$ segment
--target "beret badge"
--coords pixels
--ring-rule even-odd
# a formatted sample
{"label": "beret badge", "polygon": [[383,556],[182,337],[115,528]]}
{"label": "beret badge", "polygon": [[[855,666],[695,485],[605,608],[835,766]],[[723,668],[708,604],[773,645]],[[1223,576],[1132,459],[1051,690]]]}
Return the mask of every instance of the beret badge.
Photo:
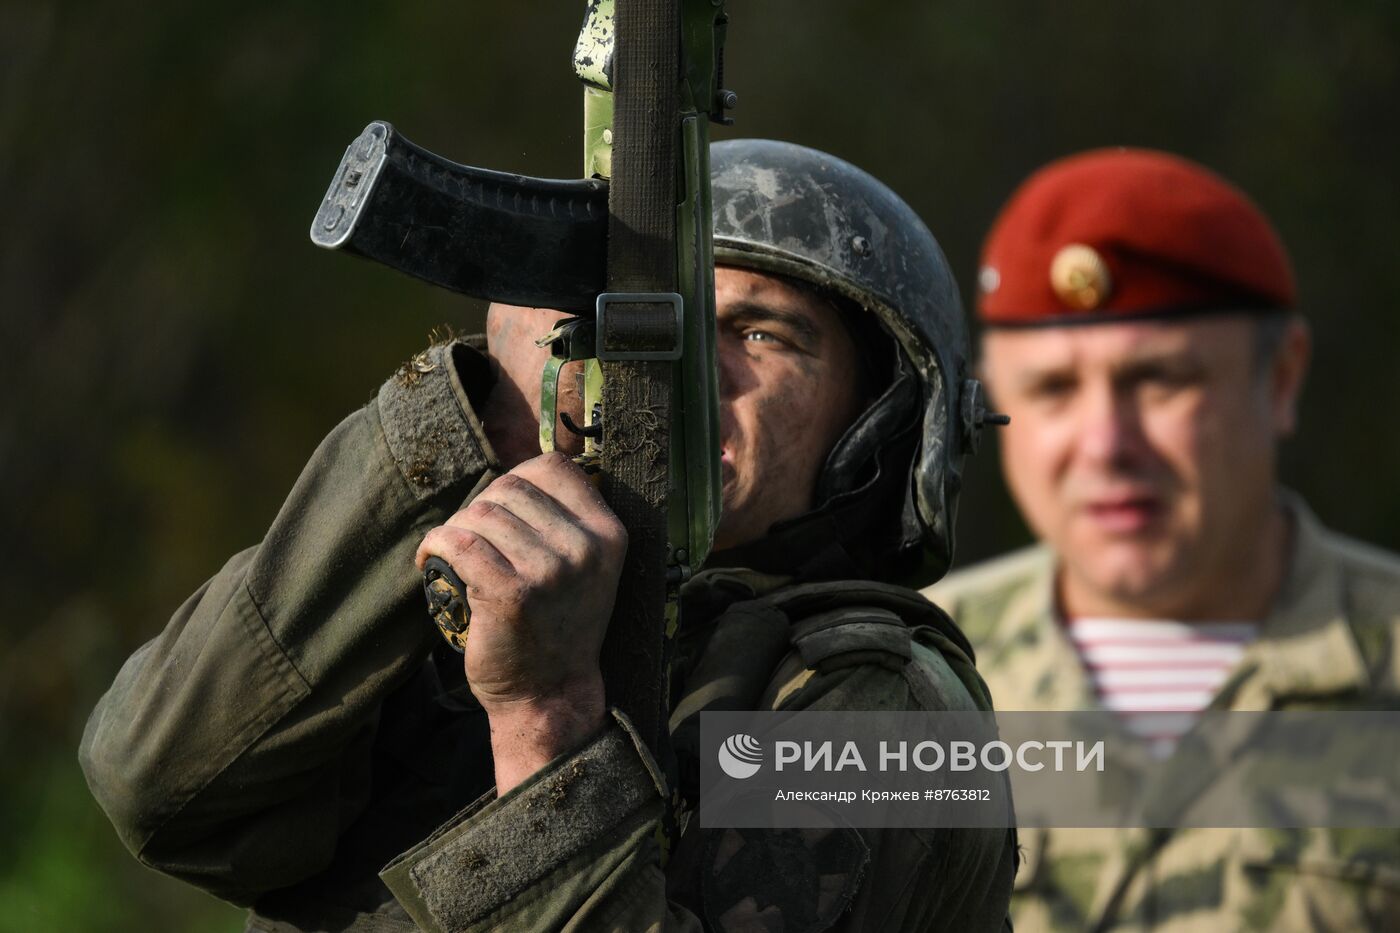
{"label": "beret badge", "polygon": [[1112,289],[1112,281],[1107,264],[1094,248],[1078,243],[1072,243],[1061,248],[1055,255],[1049,268],[1050,283],[1057,297],[1070,309],[1081,311],[1091,311],[1100,307],[1107,301]]}

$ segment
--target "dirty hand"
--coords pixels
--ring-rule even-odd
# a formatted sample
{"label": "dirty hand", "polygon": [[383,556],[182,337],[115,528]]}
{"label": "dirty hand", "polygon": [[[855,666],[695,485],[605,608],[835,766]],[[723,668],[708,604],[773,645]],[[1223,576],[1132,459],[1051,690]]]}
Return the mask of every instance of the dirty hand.
{"label": "dirty hand", "polygon": [[599,652],[613,606],[627,542],[626,531],[581,470],[564,455],[552,452],[526,461],[492,483],[464,509],[426,535],[415,556],[420,569],[430,555],[445,559],[465,582],[472,620],[464,658],[469,686],[490,717],[500,793],[602,725],[604,707]]}

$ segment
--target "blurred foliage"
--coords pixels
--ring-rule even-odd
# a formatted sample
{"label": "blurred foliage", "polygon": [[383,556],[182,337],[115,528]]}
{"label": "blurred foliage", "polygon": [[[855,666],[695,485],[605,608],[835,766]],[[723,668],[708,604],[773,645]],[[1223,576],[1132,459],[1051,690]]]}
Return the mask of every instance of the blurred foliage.
{"label": "blurred foliage", "polygon": [[7,851],[0,876],[0,933],[59,933],[63,931],[89,931],[93,933],[126,933],[133,930],[168,930],[186,933],[232,933],[243,928],[243,912],[221,902],[195,888],[171,881],[140,865],[125,852],[102,813],[91,801],[79,770],[71,763],[71,756],[48,753],[17,774],[7,775],[3,788],[8,802],[24,801],[23,813],[17,807],[5,815]]}
{"label": "blurred foliage", "polygon": [[[237,929],[238,912],[146,871],[124,854],[84,789],[72,757],[87,712],[127,654],[159,629],[173,608],[233,551],[256,542],[316,441],[442,322],[479,327],[480,306],[308,244],[305,231],[345,144],[372,118],[390,119],[415,141],[464,162],[542,175],[578,174],[580,93],[567,64],[582,4],[353,5],[251,1],[228,7],[6,1],[0,5],[0,172],[7,198],[0,238],[0,518],[5,533],[0,561],[0,829],[11,843],[0,858],[0,930]],[[732,1],[727,80],[741,94],[736,133],[790,139],[838,153],[886,180],[927,218],[966,287],[974,281],[979,240],[1010,188],[1045,160],[1095,145],[1130,144],[1167,148],[1208,163],[1247,189],[1275,220],[1294,255],[1318,347],[1299,440],[1285,448],[1284,475],[1334,527],[1397,549],[1400,534],[1400,435],[1385,427],[1400,393],[1399,128],[1400,6],[1386,0],[1345,3],[950,0],[856,4],[822,0]],[[1027,539],[997,479],[994,449],[972,466],[960,521],[962,563]]]}

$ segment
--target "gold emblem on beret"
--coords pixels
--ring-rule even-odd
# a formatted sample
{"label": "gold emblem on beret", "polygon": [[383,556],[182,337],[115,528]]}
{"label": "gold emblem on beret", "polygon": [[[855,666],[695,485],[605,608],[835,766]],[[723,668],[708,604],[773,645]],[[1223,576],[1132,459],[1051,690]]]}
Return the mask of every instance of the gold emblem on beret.
{"label": "gold emblem on beret", "polygon": [[1109,296],[1112,286],[1109,270],[1103,258],[1092,248],[1084,244],[1074,243],[1065,246],[1056,253],[1050,265],[1050,283],[1057,296],[1067,306],[1075,310],[1088,311],[1102,306]]}

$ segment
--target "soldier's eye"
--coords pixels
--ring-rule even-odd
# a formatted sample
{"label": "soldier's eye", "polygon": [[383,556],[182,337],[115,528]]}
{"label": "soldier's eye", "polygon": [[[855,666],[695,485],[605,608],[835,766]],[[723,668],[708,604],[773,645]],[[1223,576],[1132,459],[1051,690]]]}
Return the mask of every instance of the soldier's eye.
{"label": "soldier's eye", "polygon": [[750,330],[743,333],[743,339],[747,341],[764,342],[781,342],[777,336],[769,332],[760,330]]}

